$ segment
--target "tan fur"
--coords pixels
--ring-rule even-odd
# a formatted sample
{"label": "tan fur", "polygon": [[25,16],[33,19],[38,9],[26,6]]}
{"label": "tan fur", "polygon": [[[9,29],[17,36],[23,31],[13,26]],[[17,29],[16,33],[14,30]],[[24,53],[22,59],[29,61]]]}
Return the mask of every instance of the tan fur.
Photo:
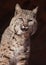
{"label": "tan fur", "polygon": [[4,32],[2,36],[0,47],[0,65],[27,65],[28,64],[29,56],[30,58],[30,53],[31,47],[30,49],[31,44],[30,39],[30,35],[32,35],[36,32],[37,28],[37,22],[35,17],[34,19],[34,15],[36,15],[37,9],[36,7],[33,11],[32,9],[32,11],[21,9],[21,7],[17,4],[15,8],[16,10],[15,9],[15,14],[10,23],[6,30]]}

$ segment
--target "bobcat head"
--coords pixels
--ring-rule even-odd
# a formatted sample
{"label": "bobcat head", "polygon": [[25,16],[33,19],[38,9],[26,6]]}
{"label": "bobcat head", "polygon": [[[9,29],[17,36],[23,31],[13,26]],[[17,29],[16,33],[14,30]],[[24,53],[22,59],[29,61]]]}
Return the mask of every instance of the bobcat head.
{"label": "bobcat head", "polygon": [[21,9],[22,8],[18,5],[20,4],[16,4],[15,8],[15,12],[14,16],[11,21],[10,23],[10,27],[11,31],[12,31],[18,35],[21,35],[25,33],[26,35],[26,33],[30,34],[30,32],[32,36],[36,31],[37,30],[37,26],[36,15],[38,7],[34,8],[36,9],[31,10],[27,10]]}

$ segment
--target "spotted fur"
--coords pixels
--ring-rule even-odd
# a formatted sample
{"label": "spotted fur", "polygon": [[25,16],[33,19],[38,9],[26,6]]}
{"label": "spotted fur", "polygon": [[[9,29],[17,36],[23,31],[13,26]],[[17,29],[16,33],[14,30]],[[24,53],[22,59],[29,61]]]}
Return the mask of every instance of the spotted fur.
{"label": "spotted fur", "polygon": [[15,8],[15,14],[11,21],[9,25],[4,32],[2,36],[0,47],[0,65],[28,65],[28,61],[30,56],[31,44],[30,39],[30,35],[32,35],[36,32],[37,28],[37,23],[36,19],[37,7],[31,11],[32,10],[27,10],[21,9],[21,7],[17,4]]}

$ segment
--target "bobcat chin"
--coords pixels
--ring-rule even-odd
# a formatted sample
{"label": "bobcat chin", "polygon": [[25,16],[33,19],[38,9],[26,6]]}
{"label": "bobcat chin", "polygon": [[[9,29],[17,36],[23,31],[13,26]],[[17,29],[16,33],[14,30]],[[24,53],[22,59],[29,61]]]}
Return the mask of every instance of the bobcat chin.
{"label": "bobcat chin", "polygon": [[29,58],[30,56],[31,48],[30,35],[32,36],[36,31],[37,30],[37,26],[36,15],[38,7],[34,8],[36,9],[31,10],[27,10],[21,9],[22,8],[18,5],[20,4],[16,4],[15,8],[15,12],[14,16],[11,20],[11,21],[9,25],[4,32],[2,36],[0,47],[0,65],[13,65],[11,64],[16,65],[27,65],[28,63]]}

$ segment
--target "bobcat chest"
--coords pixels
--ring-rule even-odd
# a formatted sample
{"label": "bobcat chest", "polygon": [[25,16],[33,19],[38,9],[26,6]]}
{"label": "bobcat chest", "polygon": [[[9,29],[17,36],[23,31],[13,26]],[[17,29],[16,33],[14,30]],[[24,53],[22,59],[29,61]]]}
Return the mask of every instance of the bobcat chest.
{"label": "bobcat chest", "polygon": [[12,43],[11,48],[13,50],[15,51],[13,52],[19,53],[20,51],[20,53],[25,51],[26,48],[30,47],[30,39],[24,39],[23,37],[19,37],[15,36],[16,38],[17,39],[14,38],[11,43]]}

